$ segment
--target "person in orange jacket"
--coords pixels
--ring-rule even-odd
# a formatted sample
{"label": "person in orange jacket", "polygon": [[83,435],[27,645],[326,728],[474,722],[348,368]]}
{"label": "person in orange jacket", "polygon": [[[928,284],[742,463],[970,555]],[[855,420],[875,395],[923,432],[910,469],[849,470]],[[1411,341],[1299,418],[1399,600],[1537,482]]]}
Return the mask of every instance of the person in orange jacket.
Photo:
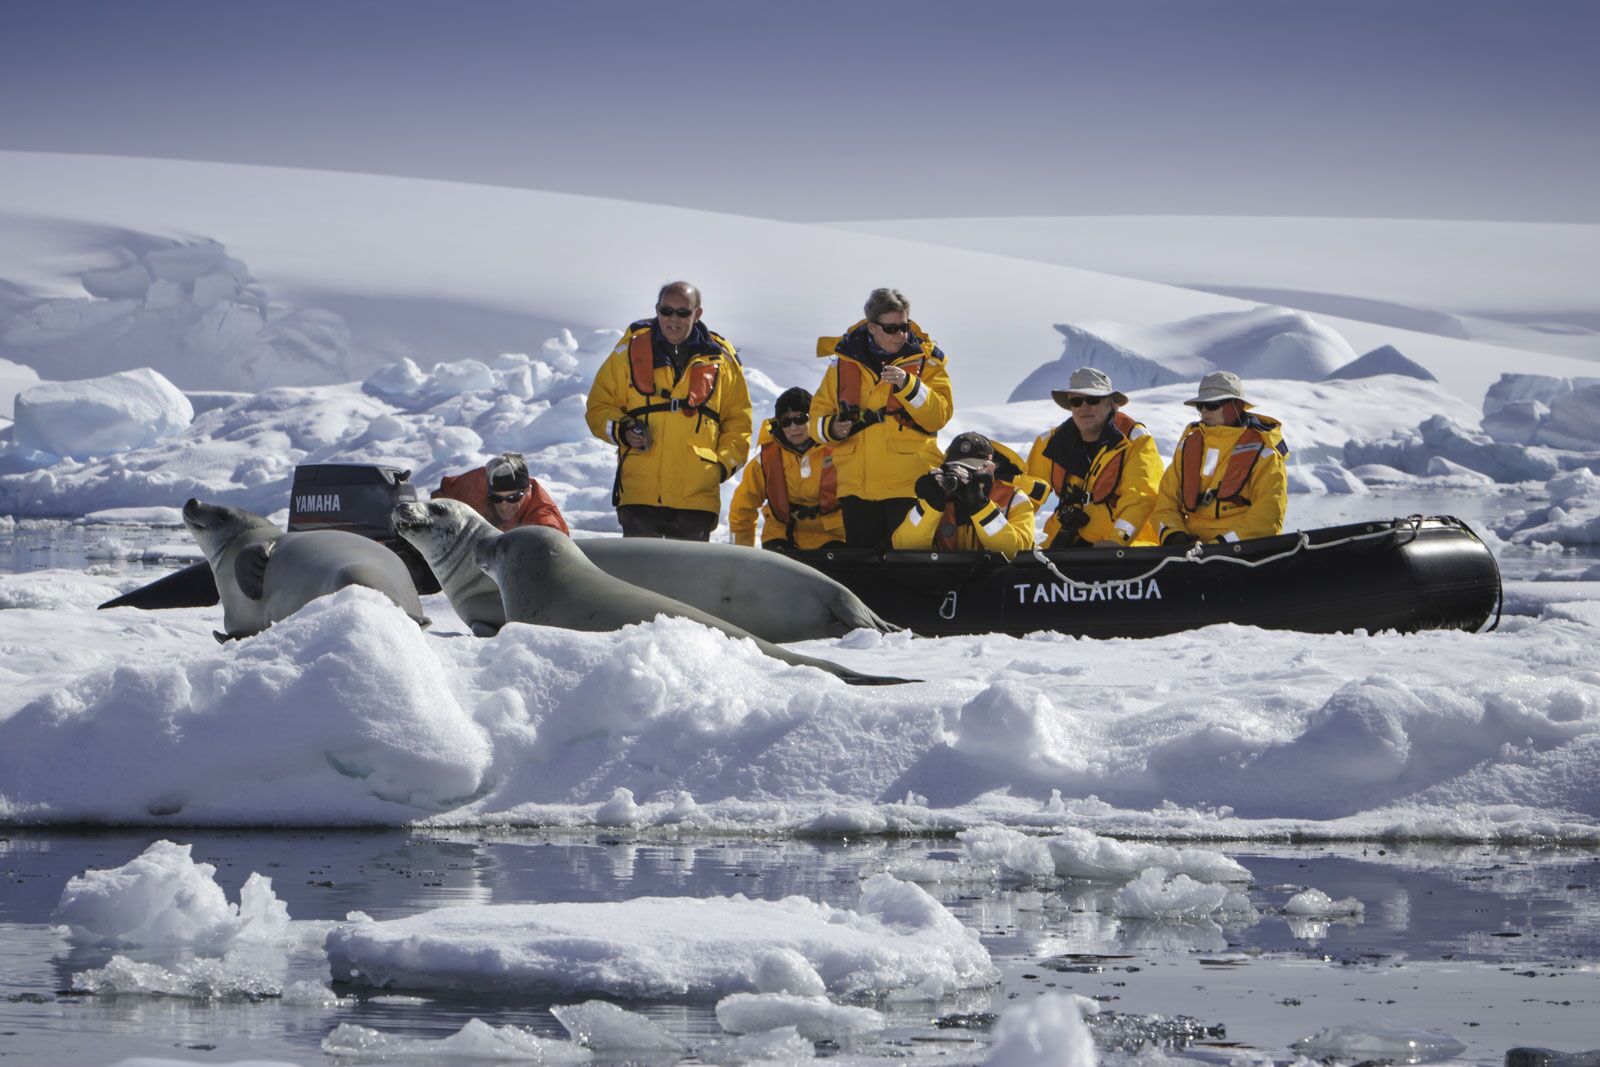
{"label": "person in orange jacket", "polygon": [[522,526],[539,525],[552,527],[564,533],[571,533],[557,504],[529,473],[524,457],[516,453],[503,453],[492,458],[483,466],[459,475],[445,476],[430,497],[454,499],[470,506],[502,532]]}
{"label": "person in orange jacket", "polygon": [[755,546],[757,515],[762,519],[761,542],[764,548],[809,550],[844,543],[845,532],[837,494],[837,473],[830,446],[818,444],[809,434],[809,413],[813,396],[803,388],[794,387],[781,394],[775,402],[774,417],[764,426],[756,456],[747,466],[729,505],[729,528],[735,544]]}

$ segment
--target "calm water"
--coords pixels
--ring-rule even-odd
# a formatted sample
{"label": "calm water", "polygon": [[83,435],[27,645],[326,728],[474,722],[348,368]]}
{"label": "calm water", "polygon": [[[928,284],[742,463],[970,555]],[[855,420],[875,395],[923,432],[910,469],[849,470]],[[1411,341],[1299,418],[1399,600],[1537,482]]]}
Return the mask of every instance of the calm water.
{"label": "calm water", "polygon": [[[1185,1056],[1222,1062],[1242,1045],[1288,1060],[1287,1044],[1322,1027],[1383,1017],[1443,1029],[1468,1045],[1465,1062],[1497,1065],[1512,1046],[1591,1047],[1600,994],[1600,856],[1592,852],[1368,847],[1230,851],[1255,877],[1249,895],[1261,918],[1234,927],[1119,921],[1109,914],[1110,887],[1060,883],[1037,890],[994,884],[929,889],[982,938],[1005,977],[999,986],[942,1003],[884,1003],[891,1028],[850,1052],[890,1058],[938,1054],[943,1062],[981,1061],[985,1015],[1049,987],[1091,996],[1122,1017],[1103,1022],[1102,1043],[1127,1048],[1140,1038],[1171,1041],[1179,1014],[1200,1040],[1176,1045]],[[860,877],[898,858],[956,856],[950,840],[839,842],[395,832],[380,833],[201,833],[176,836],[212,865],[232,899],[251,870],[268,874],[295,919],[338,919],[358,908],[381,920],[453,904],[617,900],[647,895],[802,896],[850,908],[858,902]],[[120,866],[157,837],[148,831],[83,835],[14,833],[0,840],[0,1051],[7,1063],[109,1064],[130,1055],[160,1055],[206,1062],[258,1057],[321,1064],[320,1040],[341,1021],[416,1037],[445,1037],[473,1017],[565,1037],[547,1007],[585,997],[496,999],[455,995],[402,1003],[355,990],[337,1009],[294,1007],[271,1000],[216,1000],[68,994],[75,974],[107,963],[110,952],[74,948],[48,924],[66,880],[86,868]],[[1305,885],[1363,902],[1360,922],[1292,924],[1275,911]],[[656,1020],[694,1048],[720,1036],[710,1004],[626,1004]],[[309,949],[279,960],[289,979],[329,979],[322,953]],[[146,951],[128,955],[171,966],[180,955]]]}

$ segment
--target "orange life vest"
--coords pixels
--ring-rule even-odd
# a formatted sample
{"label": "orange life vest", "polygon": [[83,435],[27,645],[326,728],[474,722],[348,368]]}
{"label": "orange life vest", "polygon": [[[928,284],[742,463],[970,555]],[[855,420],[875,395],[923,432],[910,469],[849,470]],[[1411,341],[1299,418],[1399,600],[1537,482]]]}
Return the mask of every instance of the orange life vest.
{"label": "orange life vest", "polygon": [[[852,359],[841,357],[838,361],[839,384],[838,397],[840,404],[859,408],[862,394],[862,366]],[[920,431],[921,427],[905,412],[899,399],[892,392],[880,413],[894,416],[904,425]],[[919,378],[926,362],[926,354],[917,363],[917,371]]]}
{"label": "orange life vest", "polygon": [[[934,544],[937,549],[948,551],[959,551],[956,535],[961,528],[954,503],[947,503],[935,535]],[[1016,491],[1011,484],[997,481],[991,489],[989,498],[1003,514],[1007,514]]]}
{"label": "orange life vest", "polygon": [[[1095,504],[1109,504],[1114,508],[1116,492],[1119,487],[1126,453],[1119,451],[1103,468],[1088,491],[1088,502]],[[1060,496],[1068,475],[1064,467],[1052,461],[1050,481],[1052,489]],[[1137,424],[1132,418],[1119,411],[1113,414],[1112,422],[1122,432],[1125,439],[1130,437]]]}
{"label": "orange life vest", "polygon": [[[687,397],[681,400],[671,399],[666,403],[646,404],[625,413],[633,419],[656,411],[680,410],[686,417],[703,414],[716,419],[716,412],[704,410],[704,406],[716,388],[718,373],[717,356],[712,361],[699,363],[689,368],[689,385]],[[643,396],[670,398],[668,390],[657,391],[654,373],[653,329],[644,329],[633,336],[628,347],[632,387]]]}
{"label": "orange life vest", "polygon": [[1184,438],[1180,445],[1182,455],[1180,500],[1183,511],[1192,512],[1213,501],[1249,505],[1250,501],[1241,495],[1266,444],[1264,436],[1254,428],[1245,428],[1233,447],[1221,482],[1213,492],[1202,495],[1201,488],[1204,434],[1197,425]]}
{"label": "orange life vest", "polygon": [[808,512],[802,515],[792,515],[782,454],[783,446],[775,440],[769,440],[761,446],[761,460],[768,502],[774,516],[780,522],[791,527],[796,518],[827,514],[838,510],[837,486],[837,469],[833,463],[831,450],[821,449],[822,470],[819,479],[819,502],[814,508],[808,506],[793,510]]}

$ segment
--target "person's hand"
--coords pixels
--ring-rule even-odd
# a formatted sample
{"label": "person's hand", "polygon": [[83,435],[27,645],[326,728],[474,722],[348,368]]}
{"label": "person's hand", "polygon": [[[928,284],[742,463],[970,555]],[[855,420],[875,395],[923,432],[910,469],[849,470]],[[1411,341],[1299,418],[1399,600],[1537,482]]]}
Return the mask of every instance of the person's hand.
{"label": "person's hand", "polygon": [[902,388],[908,379],[908,374],[901,366],[889,365],[884,368],[881,375],[882,379],[896,389]]}
{"label": "person's hand", "polygon": [[1189,546],[1197,543],[1200,539],[1193,534],[1180,530],[1174,530],[1167,533],[1160,542],[1164,546]]}
{"label": "person's hand", "polygon": [[645,427],[637,422],[631,422],[624,428],[623,437],[624,442],[629,448],[640,451],[648,450],[648,437]]}
{"label": "person's hand", "polygon": [[918,498],[937,511],[942,511],[949,502],[949,495],[946,489],[941,471],[936,470],[919,477],[914,486],[914,491]]}
{"label": "person's hand", "polygon": [[829,436],[838,441],[843,441],[849,436],[854,423],[853,419],[841,414],[834,417],[829,424]]}
{"label": "person's hand", "polygon": [[981,472],[975,473],[963,465],[957,465],[956,469],[962,472],[962,483],[955,493],[956,502],[969,514],[974,514],[982,510],[989,501],[989,496],[993,483],[992,477]]}

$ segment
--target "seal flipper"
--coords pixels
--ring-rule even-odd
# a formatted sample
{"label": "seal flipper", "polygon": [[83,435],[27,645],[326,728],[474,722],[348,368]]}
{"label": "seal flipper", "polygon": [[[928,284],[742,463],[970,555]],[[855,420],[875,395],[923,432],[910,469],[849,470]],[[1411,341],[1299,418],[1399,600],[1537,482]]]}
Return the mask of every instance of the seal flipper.
{"label": "seal flipper", "polygon": [[266,570],[277,540],[256,542],[243,550],[235,558],[234,573],[235,581],[241,593],[252,600],[261,600],[264,595],[264,586]]}

